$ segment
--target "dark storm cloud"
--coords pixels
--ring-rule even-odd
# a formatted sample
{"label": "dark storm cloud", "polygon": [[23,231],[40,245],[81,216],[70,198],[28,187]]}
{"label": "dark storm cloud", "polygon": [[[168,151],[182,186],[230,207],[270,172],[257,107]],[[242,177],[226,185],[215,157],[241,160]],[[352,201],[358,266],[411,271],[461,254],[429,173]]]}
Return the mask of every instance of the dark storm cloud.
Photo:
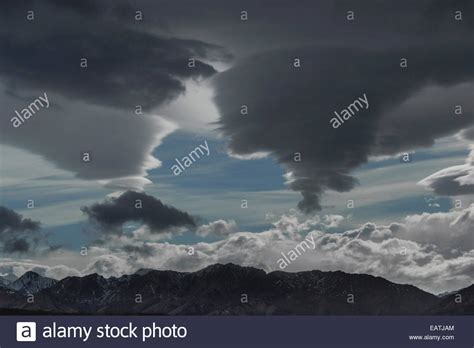
{"label": "dark storm cloud", "polygon": [[25,218],[13,210],[2,206],[0,206],[0,242],[1,250],[5,253],[24,253],[29,251],[43,238],[39,235],[38,231],[40,227],[40,222]]}
{"label": "dark storm cloud", "polygon": [[[204,38],[230,48],[237,57],[243,57],[249,54],[266,50],[305,44],[372,46],[375,41],[381,47],[403,46],[410,42],[426,43],[435,41],[443,37],[458,40],[469,35],[467,29],[474,27],[474,18],[470,15],[474,8],[472,0],[416,0],[368,0],[356,2],[352,0],[301,0],[297,1],[285,0],[250,0],[228,1],[206,0],[162,0],[156,1],[138,0],[133,2],[134,8],[143,10],[147,15],[146,25],[158,28],[163,32]],[[452,23],[454,10],[463,10],[464,18],[462,22]],[[356,22],[347,22],[346,17],[348,10],[355,11]],[[248,11],[248,21],[240,21],[241,11]]]}
{"label": "dark storm cloud", "polygon": [[[452,87],[472,80],[473,5],[471,0],[455,1],[434,0],[340,1],[241,0],[233,2],[212,0],[108,1],[63,2],[56,1],[22,1],[9,4],[0,15],[0,77],[11,96],[23,94],[16,99],[0,102],[5,105],[5,141],[41,155],[82,178],[105,179],[127,178],[127,183],[142,180],[153,161],[150,154],[159,143],[154,136],[166,127],[155,122],[158,117],[131,119],[134,105],[141,104],[149,108],[169,101],[184,91],[183,80],[214,76],[216,81],[217,103],[222,114],[220,124],[224,133],[229,136],[231,149],[238,154],[269,151],[294,174],[295,179],[289,186],[303,194],[302,209],[308,211],[320,208],[320,195],[327,189],[347,192],[357,183],[350,173],[372,155],[393,154],[400,150],[431,145],[436,137],[451,134],[471,123],[473,115],[468,113],[455,124],[438,109],[430,119],[419,101],[411,99],[419,93],[426,100],[426,89],[432,85]],[[27,88],[37,91],[51,90],[53,106],[46,117],[19,132],[13,132],[8,122],[13,111],[36,94],[28,94]],[[336,131],[327,127],[333,111],[342,109],[364,93],[368,95],[370,108],[349,121]],[[217,77],[213,61],[229,60],[230,52],[240,59],[232,69]],[[82,150],[92,150],[94,160],[86,166],[77,159]],[[250,114],[244,118],[238,113],[241,104],[249,104]],[[290,66],[294,57],[302,58],[302,68],[296,71]],[[79,57],[89,58],[87,73],[79,67]],[[36,10],[35,22],[25,21],[26,10]],[[85,102],[87,107],[62,101],[59,96]],[[194,69],[187,68],[188,57],[199,58]],[[409,69],[400,70],[400,57],[408,58]],[[135,10],[143,10],[144,20],[140,22],[134,20]],[[471,89],[469,84],[464,87],[460,102],[464,102]],[[456,10],[463,10],[463,21],[453,21]],[[347,11],[355,11],[355,22],[346,21]],[[294,152],[302,152],[302,163],[293,162]],[[248,21],[240,21],[241,11],[248,11]],[[432,100],[444,96],[433,92]],[[99,105],[103,109],[91,108],[89,104]],[[171,132],[171,126],[159,138]]]}
{"label": "dark storm cloud", "polygon": [[21,239],[9,240],[5,241],[3,249],[4,252],[9,253],[16,253],[14,252],[23,253],[28,252],[30,249],[30,245],[26,239],[20,238]]}
{"label": "dark storm cloud", "polygon": [[[461,119],[453,120],[453,112],[446,116],[447,109],[436,110],[428,115],[415,101],[404,104],[411,97],[416,96],[430,86],[452,87],[464,86],[462,95],[458,96],[457,101],[469,105],[472,98],[472,84],[462,84],[474,78],[474,49],[472,44],[461,45],[447,44],[416,46],[402,49],[378,50],[344,47],[307,47],[272,51],[248,58],[217,77],[216,82],[217,89],[216,101],[221,113],[220,128],[230,139],[230,150],[241,155],[262,151],[270,152],[293,173],[294,180],[290,184],[291,188],[302,193],[303,199],[298,205],[305,212],[321,209],[320,196],[326,190],[347,191],[354,187],[356,180],[350,174],[353,169],[366,162],[371,155],[396,154],[402,150],[431,145],[435,138],[451,134],[473,123],[474,117],[471,112]],[[335,112],[345,108],[364,93],[368,96],[369,108],[361,111],[336,129],[331,128],[330,120]],[[409,68],[405,70],[399,67],[401,57],[408,57]],[[301,59],[302,68],[297,69],[292,66],[294,57]],[[244,104],[248,106],[248,115],[242,115],[239,108]],[[297,151],[302,154],[302,162],[294,162],[294,155]],[[411,113],[401,116],[401,111]]]}
{"label": "dark storm cloud", "polygon": [[[73,33],[49,40],[34,42],[19,42],[13,37],[0,37],[0,49],[3,53],[0,57],[0,74],[17,83],[19,87],[43,89],[60,93],[68,97],[81,99],[97,104],[133,109],[137,105],[143,105],[144,109],[149,109],[175,97],[185,90],[182,80],[186,78],[208,77],[216,72],[212,66],[197,60],[193,68],[188,67],[188,58],[207,57],[216,48],[198,41],[161,38],[143,33],[136,33],[120,29],[113,29],[108,32],[109,36],[98,36],[93,33]],[[88,69],[82,69],[79,65],[81,57],[88,58]],[[29,59],[31,55],[35,56],[34,60]]]}
{"label": "dark storm cloud", "polygon": [[5,2],[2,6],[5,10],[0,14],[6,19],[12,14],[25,14],[27,10],[36,10],[39,8],[46,6],[48,7],[53,6],[82,14],[90,15],[94,15],[105,12],[104,1],[85,0],[74,2],[66,2],[59,0],[49,0],[45,1],[41,0],[18,0],[14,2]]}
{"label": "dark storm cloud", "polygon": [[[464,164],[450,167],[443,169],[425,178],[418,183],[434,191],[436,194],[444,196],[457,196],[474,194],[474,145],[471,145],[471,151]],[[462,132],[462,137],[468,140],[470,135],[469,128],[467,132]]]}
{"label": "dark storm cloud", "polygon": [[195,219],[187,213],[165,204],[155,197],[142,193],[131,191],[127,191],[118,197],[108,199],[102,203],[96,203],[90,206],[82,207],[81,210],[88,216],[90,220],[99,224],[105,233],[121,233],[121,227],[123,223],[130,221],[136,221],[145,225],[149,228],[151,233],[156,233],[165,232],[176,227],[195,227]]}
{"label": "dark storm cloud", "polygon": [[434,179],[427,186],[434,191],[435,194],[443,196],[456,196],[463,195],[474,194],[474,185],[462,185],[455,179],[461,178],[467,174],[465,173],[460,173],[458,174],[448,175]]}
{"label": "dark storm cloud", "polygon": [[[142,21],[135,21],[135,8],[126,1],[85,1],[75,2],[53,1],[17,1],[3,4],[0,13],[0,122],[2,133],[0,141],[44,157],[58,167],[73,173],[80,178],[90,180],[104,180],[104,184],[114,186],[117,179],[124,188],[140,188],[151,181],[145,179],[148,170],[161,164],[153,155],[154,150],[168,134],[174,131],[177,127],[156,114],[155,107],[165,104],[184,92],[187,79],[200,80],[214,75],[216,71],[212,65],[217,60],[227,60],[231,55],[222,48],[194,37],[178,37],[156,33]],[[19,128],[13,128],[11,118],[34,100],[46,92],[51,106],[39,112]],[[136,104],[143,106],[143,114],[139,118],[135,113]],[[84,152],[90,153],[90,161],[86,164],[80,159]],[[80,68],[82,57],[89,59],[87,69]],[[28,22],[26,16],[29,10],[34,11],[35,19]],[[188,67],[190,58],[195,59],[195,67]]]}
{"label": "dark storm cloud", "polygon": [[20,214],[16,213],[15,211],[5,207],[0,207],[0,233],[4,233],[6,231],[14,230],[18,231],[33,230],[38,230],[41,224],[37,221],[32,220],[27,218],[23,218]]}
{"label": "dark storm cloud", "polygon": [[[190,78],[202,78],[211,76],[216,72],[214,68],[200,59],[213,60],[230,58],[228,54],[220,47],[197,40],[158,36],[127,26],[127,21],[120,21],[112,16],[104,14],[93,6],[89,7],[59,5],[55,6],[48,5],[24,6],[24,11],[19,11],[19,6],[12,12],[10,20],[3,20],[0,25],[0,75],[10,84],[10,88],[27,88],[44,90],[59,93],[69,98],[83,100],[96,104],[133,109],[137,105],[143,105],[146,110],[172,99],[185,91],[184,80]],[[29,24],[24,17],[28,9],[37,9],[36,19]],[[88,68],[84,69],[80,67],[80,61],[83,57],[88,59]],[[189,58],[196,59],[194,67],[188,67]],[[135,13],[131,8],[129,15],[132,20]],[[17,32],[12,32],[11,25],[16,28]],[[95,17],[87,12],[96,13]],[[12,22],[16,15],[16,22]]]}
{"label": "dark storm cloud", "polygon": [[[242,9],[249,10],[249,21],[229,40],[246,52],[265,51],[242,59],[231,69],[216,76],[216,102],[221,113],[220,128],[230,139],[230,150],[238,155],[262,151],[270,152],[294,174],[289,187],[303,194],[299,207],[305,212],[320,209],[320,195],[327,190],[348,191],[358,183],[350,173],[374,155],[394,155],[401,151],[431,146],[436,138],[457,132],[473,123],[473,64],[473,38],[472,1],[366,1],[358,3],[342,1],[301,2],[290,8],[282,1],[276,1],[274,7],[263,2],[239,3]],[[369,97],[370,108],[360,113],[336,130],[330,127],[329,121],[334,112],[346,107],[364,93]],[[466,112],[462,118],[453,119],[453,105],[463,104]],[[302,59],[302,68],[294,69],[291,64],[294,58]],[[346,21],[346,14],[351,9],[355,14],[355,22]],[[409,66],[404,71],[399,64],[402,57],[407,58]],[[244,116],[239,113],[242,104],[248,105],[249,114]],[[463,21],[454,21],[455,11],[463,11]],[[295,152],[302,152],[302,163],[293,162]],[[248,35],[252,30],[260,32],[258,36]]]}

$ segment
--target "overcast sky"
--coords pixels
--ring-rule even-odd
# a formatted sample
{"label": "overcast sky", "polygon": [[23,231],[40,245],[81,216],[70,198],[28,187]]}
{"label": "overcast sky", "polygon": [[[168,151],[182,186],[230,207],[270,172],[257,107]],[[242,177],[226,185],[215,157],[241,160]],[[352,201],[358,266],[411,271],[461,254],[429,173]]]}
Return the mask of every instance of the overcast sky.
{"label": "overcast sky", "polygon": [[[279,254],[287,251],[308,234],[316,241],[315,250],[291,264],[287,271],[319,269],[375,274],[397,282],[413,284],[434,293],[471,285],[474,277],[474,45],[474,2],[467,1],[319,1],[260,0],[227,2],[213,0],[153,1],[82,1],[74,5],[52,1],[21,1],[2,5],[0,16],[0,195],[0,271],[20,274],[29,268],[54,277],[95,272],[115,276],[145,267],[190,271],[218,262],[231,262],[277,271]],[[12,119],[42,95],[48,99],[16,128]],[[348,112],[336,128],[330,119]],[[201,155],[184,165],[191,151]],[[83,161],[86,152],[91,161]]]}

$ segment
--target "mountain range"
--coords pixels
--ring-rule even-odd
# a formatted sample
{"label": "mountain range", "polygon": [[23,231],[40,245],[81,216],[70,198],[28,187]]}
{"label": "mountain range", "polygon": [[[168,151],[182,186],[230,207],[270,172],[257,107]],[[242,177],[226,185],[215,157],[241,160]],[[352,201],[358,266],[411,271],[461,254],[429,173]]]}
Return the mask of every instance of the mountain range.
{"label": "mountain range", "polygon": [[393,315],[463,315],[474,314],[474,285],[442,296],[436,296],[411,285],[393,283],[383,278],[364,274],[350,274],[339,271],[332,272],[312,271],[293,273],[278,271],[267,273],[259,269],[228,264],[216,264],[195,272],[181,272],[144,269],[133,274],[107,278],[97,274],[92,274],[81,277],[68,277],[58,281],[30,271],[15,280],[0,279],[0,313],[9,314],[141,314],[174,315]]}
{"label": "mountain range", "polygon": [[11,274],[3,274],[5,275],[0,274],[0,285],[5,285],[14,281],[19,278],[15,276],[16,275],[9,273]]}
{"label": "mountain range", "polygon": [[25,295],[30,294],[36,293],[43,289],[48,288],[54,285],[58,281],[51,278],[40,276],[39,274],[32,271],[28,271],[19,278],[4,285],[7,287],[20,293]]}

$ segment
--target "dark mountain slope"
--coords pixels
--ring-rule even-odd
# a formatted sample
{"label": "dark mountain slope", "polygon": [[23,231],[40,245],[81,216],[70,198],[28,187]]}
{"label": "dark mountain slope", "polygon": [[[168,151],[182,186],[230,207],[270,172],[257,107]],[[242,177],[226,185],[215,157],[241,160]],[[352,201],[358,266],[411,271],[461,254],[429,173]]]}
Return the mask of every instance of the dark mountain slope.
{"label": "dark mountain slope", "polygon": [[367,315],[436,314],[472,314],[472,287],[463,290],[465,298],[462,307],[452,307],[447,297],[440,298],[410,285],[396,284],[382,278],[361,274],[349,274],[339,271],[333,272],[310,271],[297,273],[275,272],[267,274],[262,270],[230,264],[222,265],[216,264],[196,272],[188,273],[169,271],[143,270],[131,275],[125,275],[119,278],[105,278],[94,273],[83,277],[68,277],[36,293],[34,303],[28,303],[16,293],[6,295],[4,301],[0,296],[0,307],[43,312],[93,314],[148,314],[171,315],[237,315],[241,314],[260,315],[283,314],[352,315]]}
{"label": "dark mountain slope", "polygon": [[13,274],[5,274],[7,275],[0,276],[0,285],[7,285],[19,278],[17,277]]}
{"label": "dark mountain slope", "polygon": [[55,284],[57,280],[50,278],[42,276],[32,271],[28,271],[19,278],[12,282],[7,285],[10,288],[24,294],[33,294],[43,289],[48,288]]}
{"label": "dark mountain slope", "polygon": [[448,313],[456,315],[474,315],[474,284],[468,287],[451,293],[447,295],[442,297],[440,302],[435,306],[428,311],[432,314],[441,314]]}

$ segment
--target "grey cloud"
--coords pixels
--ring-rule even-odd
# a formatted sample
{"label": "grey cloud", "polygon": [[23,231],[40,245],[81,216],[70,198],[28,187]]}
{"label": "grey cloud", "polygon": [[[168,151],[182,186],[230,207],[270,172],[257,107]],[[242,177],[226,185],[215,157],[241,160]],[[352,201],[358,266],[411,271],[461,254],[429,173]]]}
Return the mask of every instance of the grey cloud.
{"label": "grey cloud", "polygon": [[449,167],[441,170],[421,180],[418,184],[426,187],[434,191],[436,194],[444,196],[454,196],[474,194],[474,146],[471,146],[471,151],[465,163],[466,164]]}
{"label": "grey cloud", "polygon": [[[52,106],[48,109],[40,110],[19,128],[13,128],[10,121],[14,114],[14,110],[21,110],[27,103],[43,93],[39,90],[35,93],[28,93],[25,99],[21,99],[0,94],[0,103],[4,106],[0,112],[0,126],[2,130],[1,142],[6,143],[44,157],[60,168],[75,173],[77,177],[92,180],[98,179],[105,180],[106,185],[112,187],[129,185],[136,188],[150,181],[143,178],[148,169],[157,167],[161,164],[152,154],[154,148],[161,144],[163,138],[176,129],[175,125],[159,117],[144,114],[139,116],[125,111],[77,102],[71,102],[57,94],[47,93]],[[84,162],[82,157],[85,152],[89,153],[90,162]],[[125,178],[115,183],[116,178]],[[0,89],[4,86],[0,82]]]}
{"label": "grey cloud", "polygon": [[[407,43],[422,44],[437,42],[440,38],[450,40],[472,40],[474,21],[471,15],[473,8],[471,0],[420,0],[416,1],[404,0],[367,0],[359,3],[349,0],[300,0],[296,2],[288,0],[241,0],[237,2],[227,2],[212,0],[197,0],[177,2],[173,0],[165,0],[155,1],[139,0],[134,2],[135,8],[142,10],[147,14],[146,24],[158,28],[163,32],[187,36],[191,34],[232,48],[234,54],[240,58],[265,50],[317,43],[321,45],[352,45],[357,47],[405,47]],[[462,22],[453,23],[452,19],[455,10],[463,10],[464,18]],[[356,22],[347,22],[346,17],[349,10],[355,11]],[[240,15],[243,10],[248,12],[248,21],[240,21]]]}
{"label": "grey cloud", "polygon": [[4,259],[0,263],[0,273],[14,274],[19,277],[28,271],[33,271],[43,276],[49,277],[60,280],[68,276],[80,276],[81,274],[77,269],[62,265],[58,265],[50,266],[44,265],[30,261],[20,261]]}
{"label": "grey cloud", "polygon": [[237,226],[235,221],[233,220],[228,221],[220,219],[200,226],[196,231],[196,234],[204,237],[208,236],[217,237],[225,237],[237,231]]}
{"label": "grey cloud", "polygon": [[[221,47],[194,38],[179,38],[172,35],[163,35],[147,29],[134,20],[135,10],[125,1],[99,3],[87,1],[77,4],[54,1],[21,1],[6,6],[0,15],[0,96],[0,126],[2,130],[1,142],[18,147],[46,158],[59,168],[75,173],[80,179],[103,180],[108,187],[122,186],[126,189],[140,189],[150,181],[143,179],[149,169],[158,167],[160,163],[152,154],[164,137],[176,129],[176,125],[154,114],[155,107],[163,105],[184,93],[187,80],[200,80],[212,76],[216,71],[212,65],[214,61],[230,59],[229,53]],[[10,121],[16,110],[20,111],[40,95],[48,94],[50,107],[39,111],[18,128],[13,128]],[[91,152],[91,161],[87,165],[80,160],[83,152]],[[35,10],[35,21],[28,22],[25,17],[28,10]],[[79,64],[82,57],[88,58],[88,69],[81,69]],[[135,115],[135,105],[143,105],[143,115]],[[195,68],[188,68],[188,58],[196,58]]]}
{"label": "grey cloud", "polygon": [[16,252],[21,253],[25,253],[29,251],[30,249],[30,245],[27,241],[27,240],[22,238],[22,239],[7,240],[4,243],[3,251],[7,253],[14,253]]}
{"label": "grey cloud", "polygon": [[115,255],[100,255],[102,256],[93,257],[90,263],[82,272],[83,274],[98,273],[105,276],[121,276],[121,275],[133,273],[133,270],[129,263],[126,260]]}
{"label": "grey cloud", "polygon": [[[125,272],[133,272],[141,268],[168,269],[182,271],[194,271],[211,264],[232,262],[240,265],[258,267],[268,271],[278,270],[277,260],[281,257],[281,252],[287,252],[303,239],[311,237],[315,244],[315,248],[299,256],[285,271],[301,271],[315,269],[326,271],[341,270],[352,273],[366,273],[387,278],[392,281],[412,284],[434,293],[462,288],[471,284],[474,278],[473,268],[474,252],[471,235],[474,222],[474,205],[463,210],[443,213],[412,215],[400,222],[395,222],[386,226],[367,223],[357,228],[340,233],[326,233],[309,227],[315,224],[316,220],[299,221],[295,216],[282,216],[280,221],[274,224],[275,228],[260,232],[235,232],[224,239],[213,243],[201,242],[193,245],[147,242],[135,245],[140,248],[145,245],[155,252],[152,257],[148,252],[144,255],[135,252],[132,257],[128,251],[115,249],[113,255],[105,255],[94,261],[86,268],[88,273],[99,272],[105,275],[119,276]],[[190,246],[195,250],[193,256],[188,253]],[[123,243],[134,242],[130,240]]]}
{"label": "grey cloud", "polygon": [[470,205],[467,209],[460,210],[443,213],[423,214],[407,216],[402,223],[405,229],[394,234],[394,236],[415,241],[422,244],[432,244],[436,246],[436,250],[447,258],[462,252],[467,252],[474,249],[474,240],[472,237],[472,232],[474,228],[474,205]]}
{"label": "grey cloud", "polygon": [[10,230],[16,230],[20,231],[29,230],[38,230],[40,226],[40,222],[32,220],[27,218],[23,218],[21,215],[10,209],[5,207],[0,207],[0,231],[4,232]]}
{"label": "grey cloud", "polygon": [[[270,152],[295,175],[290,187],[304,195],[300,206],[305,212],[321,208],[320,197],[326,190],[348,191],[358,183],[351,173],[371,155],[392,154],[405,149],[431,145],[436,137],[448,135],[472,124],[472,105],[467,100],[472,89],[472,77],[473,39],[472,1],[366,1],[358,4],[348,1],[299,1],[296,5],[287,0],[244,1],[233,3],[204,0],[179,2],[163,0],[159,1],[116,1],[69,3],[57,1],[22,1],[5,7],[1,14],[0,35],[2,86],[7,92],[2,99],[2,141],[41,155],[82,178],[107,180],[108,187],[126,186],[138,189],[145,184],[146,171],[160,164],[151,154],[162,138],[175,129],[149,114],[137,120],[133,112],[134,105],[142,104],[148,109],[166,103],[183,92],[185,80],[209,77],[215,73],[214,61],[227,61],[230,57],[229,50],[242,59],[234,68],[217,76],[217,102],[222,114],[220,126],[229,137],[232,152],[242,155],[258,152]],[[52,107],[40,120],[32,119],[17,133],[8,124],[14,110],[46,90],[51,93]],[[365,91],[369,97],[370,109],[345,124],[335,132],[327,127],[333,110],[343,108]],[[455,94],[468,106],[465,116],[454,123],[442,114],[444,109],[423,110],[427,100],[433,103],[440,99],[451,104]],[[92,150],[95,160],[86,166],[79,161],[80,151]],[[452,23],[453,10],[464,10],[464,22]],[[303,66],[298,72],[291,70],[291,59],[301,57]],[[36,21],[27,24],[24,17],[28,9],[36,10]],[[244,119],[238,112],[243,102],[250,106],[250,115]],[[79,68],[78,57],[89,57],[87,73]],[[190,70],[185,63],[190,55],[198,58],[196,68]],[[133,19],[134,10],[142,10],[146,19],[140,23]],[[345,18],[347,10],[356,11],[356,22],[348,23]],[[398,65],[400,57],[408,57],[409,69],[401,70]],[[303,163],[292,162],[293,152],[302,152]],[[241,10],[249,11],[249,21],[240,21]]]}
{"label": "grey cloud", "polygon": [[25,218],[13,210],[2,206],[0,206],[0,245],[3,252],[8,254],[13,253],[26,253],[30,251],[41,241],[45,238],[39,233],[40,226],[40,222]]}
{"label": "grey cloud", "polygon": [[[352,239],[368,240],[380,242],[396,238],[398,239],[416,242],[423,246],[427,250],[432,250],[446,258],[451,258],[470,251],[474,249],[474,242],[471,231],[474,227],[474,205],[470,205],[467,209],[431,214],[425,213],[406,216],[401,222],[396,222],[392,223],[387,226],[371,223],[367,223],[355,229],[343,232],[340,236]],[[328,239],[335,238],[335,234],[332,234]]]}
{"label": "grey cloud", "polygon": [[[134,29],[109,16],[103,15],[97,10],[97,17],[78,11],[79,6],[71,6],[67,12],[65,6],[42,6],[36,13],[37,19],[24,28],[23,18],[20,25],[16,25],[17,32],[12,32],[8,26],[12,25],[11,20],[5,19],[0,26],[0,73],[12,90],[29,88],[55,92],[76,100],[80,99],[97,104],[133,110],[135,105],[142,105],[147,110],[175,97],[184,91],[183,79],[190,78],[209,77],[216,72],[214,68],[200,59],[213,60],[230,58],[228,54],[220,47],[197,40],[165,37]],[[30,7],[26,6],[17,6],[15,14],[25,14]],[[88,58],[88,69],[82,69],[79,64],[82,57]],[[196,59],[195,68],[188,67],[188,58]],[[132,19],[135,12],[131,10],[130,16]],[[48,20],[47,25],[43,19],[47,16]]]}
{"label": "grey cloud", "polygon": [[[96,28],[102,35],[92,32],[83,32],[78,27],[78,32],[65,35],[64,28],[57,28],[62,31],[58,38],[54,37],[38,41],[34,39],[30,42],[19,41],[16,37],[6,36],[0,37],[0,49],[3,53],[0,59],[0,72],[6,81],[16,88],[40,89],[59,93],[73,99],[81,99],[96,104],[133,110],[136,105],[142,105],[145,111],[176,97],[185,90],[182,79],[188,78],[209,77],[216,72],[212,66],[197,60],[194,68],[188,67],[188,59],[212,56],[212,51],[218,50],[214,46],[196,41],[162,38],[148,34],[116,29]],[[88,58],[88,68],[82,69],[79,65],[81,57]],[[34,60],[30,59],[31,55],[35,56]]]}
{"label": "grey cloud", "polygon": [[133,254],[137,254],[141,257],[145,258],[154,256],[156,254],[156,250],[148,244],[143,243],[139,245],[137,245],[129,244],[122,247],[123,251],[127,253]]}
{"label": "grey cloud", "polygon": [[[431,84],[417,91],[397,106],[389,110],[385,110],[377,130],[375,151],[377,155],[393,154],[401,151],[410,150],[417,147],[429,147],[433,145],[436,138],[453,134],[462,129],[468,127],[474,123],[474,101],[472,97],[474,90],[473,71],[465,62],[458,62],[465,67],[466,76],[462,76],[462,72],[453,70],[453,75],[459,81],[445,81],[446,77],[442,77],[437,81],[430,81]],[[456,105],[462,105],[463,115],[455,114]],[[447,65],[455,63],[446,61]],[[433,64],[433,68],[437,63],[427,63]]]}
{"label": "grey cloud", "polygon": [[[471,106],[472,84],[466,82],[474,79],[474,50],[471,45],[440,44],[389,50],[369,50],[360,48],[314,47],[275,50],[248,58],[216,77],[216,102],[221,112],[220,129],[230,140],[229,147],[232,152],[242,155],[258,152],[270,152],[293,174],[289,186],[304,195],[299,207],[306,212],[321,209],[320,198],[325,190],[346,191],[352,189],[357,182],[350,172],[367,161],[369,156],[381,154],[395,154],[402,150],[431,145],[436,138],[454,133],[472,124],[474,119],[471,113],[455,121],[440,109],[428,114],[419,105],[426,102],[425,94],[434,86],[449,95],[444,100],[453,100],[447,89],[462,86],[464,93],[456,98]],[[368,96],[369,110],[362,110],[337,129],[333,129],[329,121],[334,116],[333,112],[345,108],[364,93]],[[408,99],[411,104],[407,109],[420,111],[394,120],[394,113],[398,117]],[[410,66],[407,71],[399,67],[400,57],[408,57]],[[292,64],[294,58],[301,59],[302,68],[295,69]],[[248,115],[240,115],[240,107],[244,104],[248,106]],[[302,162],[294,162],[294,155],[297,151],[302,154]],[[421,95],[419,101],[409,99]]]}
{"label": "grey cloud", "polygon": [[[105,276],[119,276],[132,273],[142,268],[162,269],[182,271],[194,271],[212,264],[232,262],[240,265],[258,267],[271,272],[278,269],[277,261],[281,256],[281,252],[287,252],[304,238],[312,237],[315,244],[315,250],[309,250],[289,265],[286,271],[302,271],[316,269],[326,271],[340,270],[352,273],[365,273],[383,277],[395,282],[409,283],[434,293],[459,289],[472,284],[474,277],[473,269],[474,253],[471,237],[474,220],[474,204],[463,210],[443,213],[412,215],[401,221],[384,226],[368,223],[352,230],[340,233],[326,233],[310,227],[315,225],[316,219],[302,220],[302,214],[282,216],[279,222],[274,223],[274,228],[260,232],[235,232],[224,239],[213,243],[202,242],[192,245],[185,245],[155,242],[138,243],[132,238],[122,238],[122,244],[125,248],[115,245],[113,249],[102,248],[90,248],[91,261],[86,265],[81,267],[82,271],[64,266],[43,266],[30,262],[19,262],[8,260],[0,262],[0,273],[13,273],[20,275],[29,270],[33,270],[41,274],[58,279],[68,275],[99,273]],[[83,261],[83,257],[76,253],[70,253],[68,260],[78,267]],[[188,254],[191,246],[195,250],[193,255]],[[450,244],[458,251],[450,252]]]}
{"label": "grey cloud", "polygon": [[432,177],[420,182],[421,184],[425,184],[431,189],[438,195],[445,196],[454,196],[463,195],[474,194],[474,185],[462,185],[455,180],[467,174],[467,170],[459,173],[451,175],[445,175],[437,177],[436,178]]}
{"label": "grey cloud", "polygon": [[154,197],[146,194],[132,191],[128,191],[115,198],[110,198],[102,203],[96,203],[90,206],[82,207],[81,210],[88,216],[90,220],[99,224],[105,234],[109,233],[122,234],[121,228],[123,223],[130,221],[136,221],[145,225],[149,228],[151,233],[162,233],[177,227],[188,227],[193,228],[196,226],[195,219],[189,214],[171,206],[166,205]]}

